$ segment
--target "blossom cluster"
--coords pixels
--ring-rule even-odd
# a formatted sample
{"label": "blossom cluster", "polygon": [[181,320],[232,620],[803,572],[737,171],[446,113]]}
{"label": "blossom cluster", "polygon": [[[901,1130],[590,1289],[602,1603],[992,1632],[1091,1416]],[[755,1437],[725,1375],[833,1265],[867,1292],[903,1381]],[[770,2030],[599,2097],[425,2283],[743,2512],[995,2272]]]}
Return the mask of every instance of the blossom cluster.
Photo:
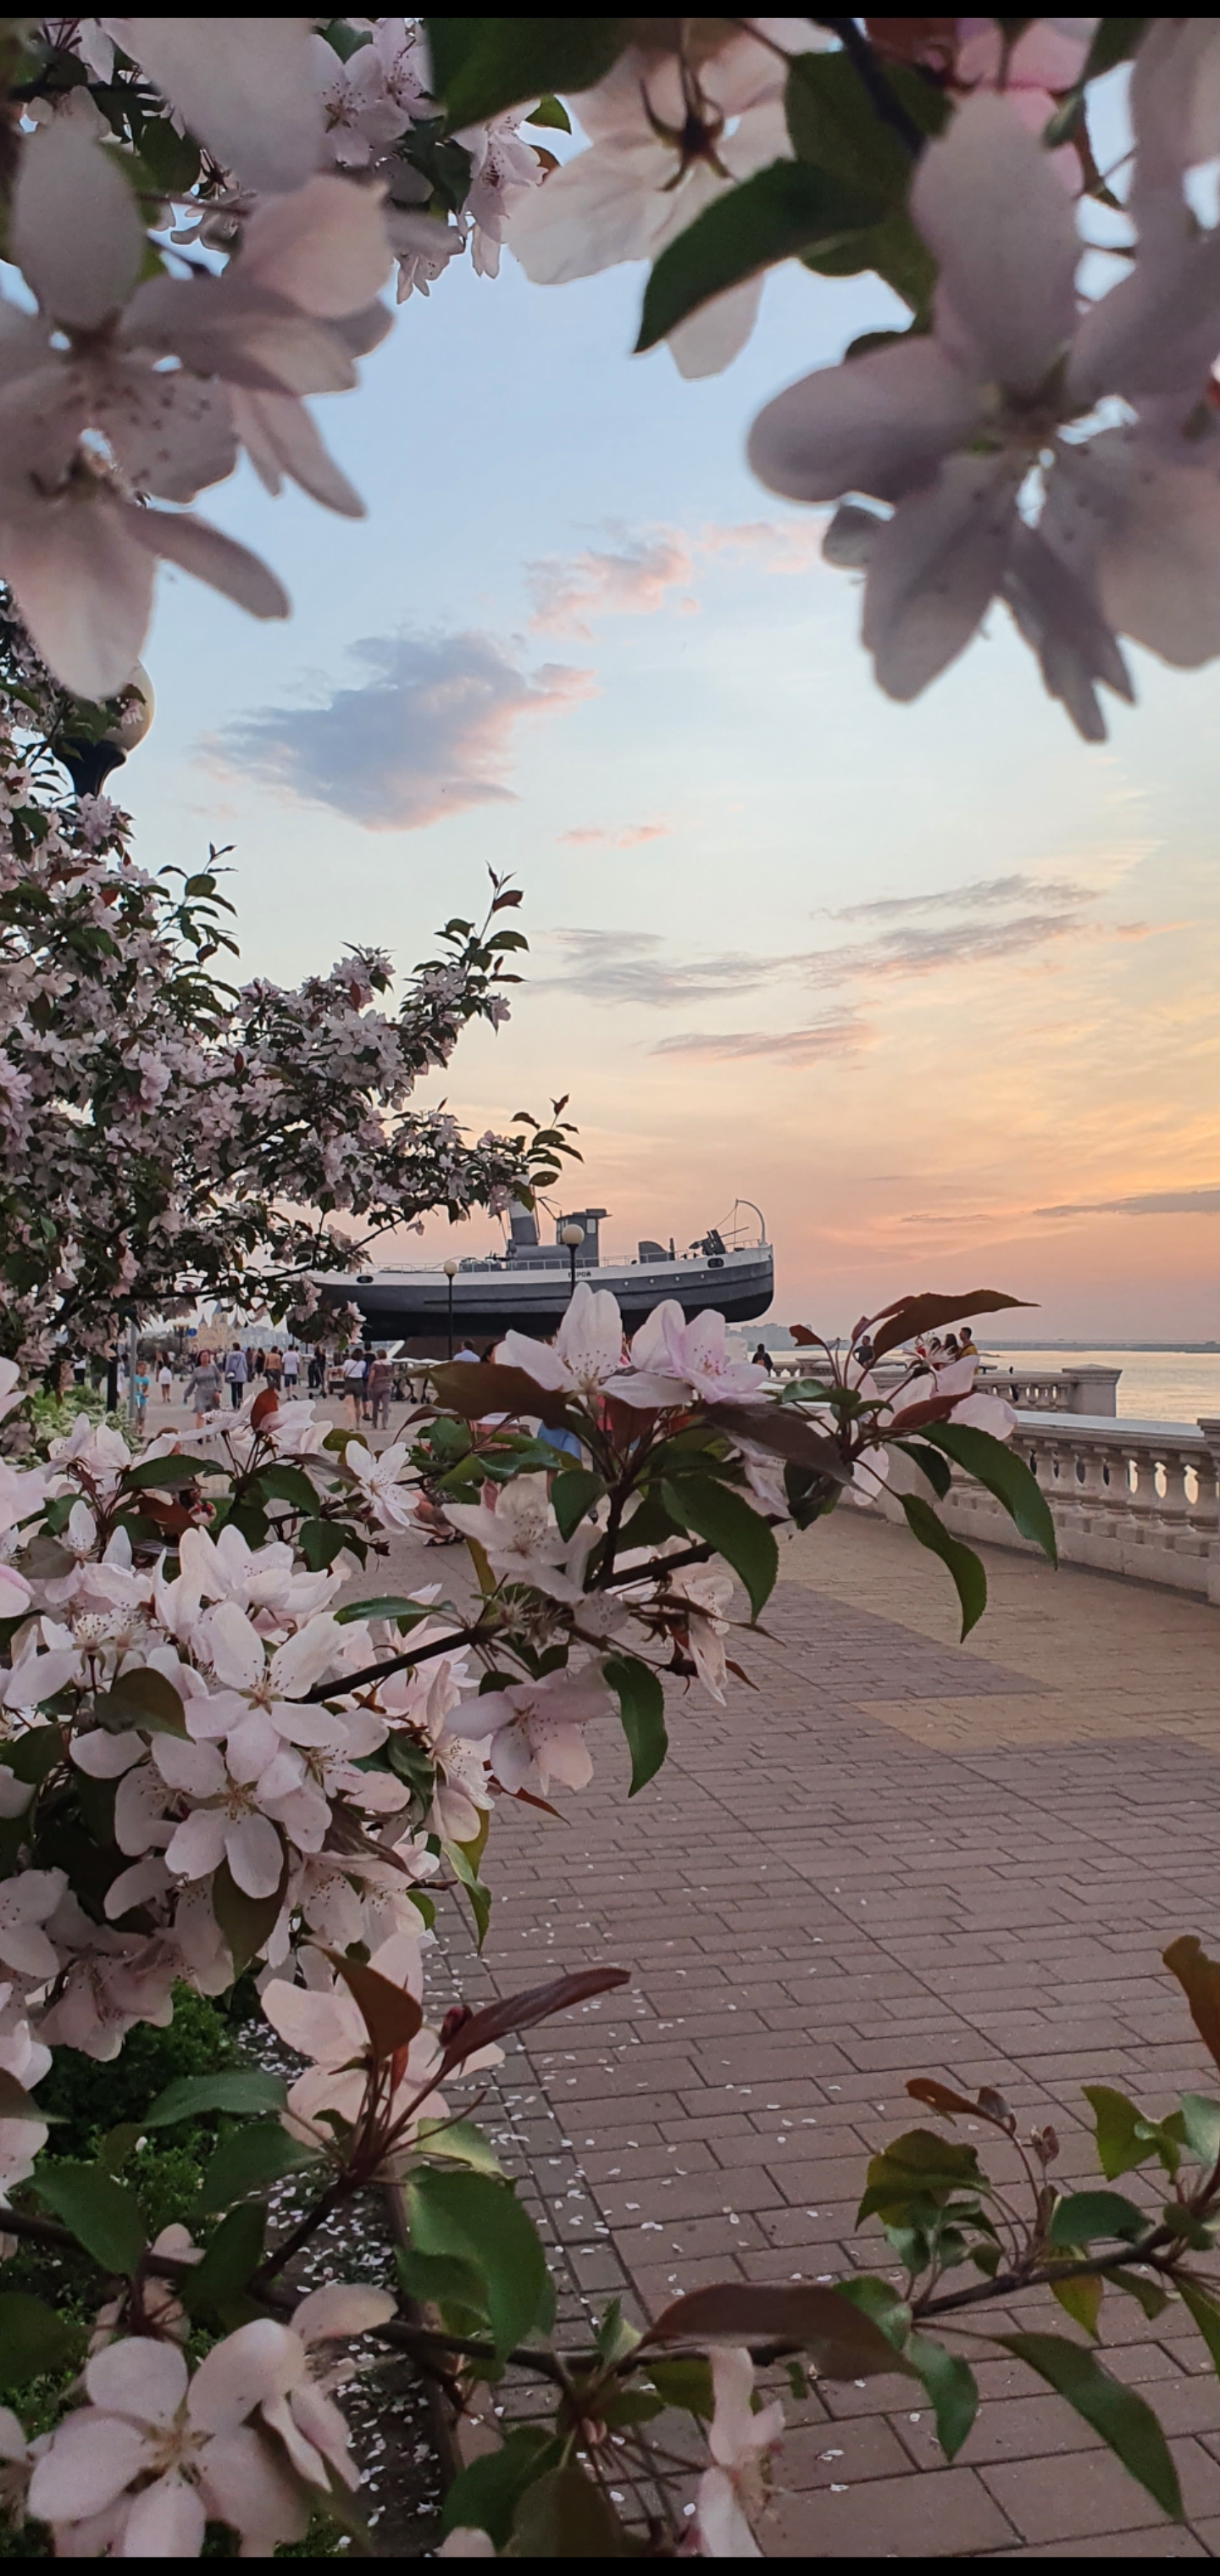
{"label": "blossom cluster", "polygon": [[0,490],[0,569],[41,652],[63,683],[85,699],[102,699],[128,683],[149,623],[157,560],[173,561],[264,619],[288,614],[287,592],[261,559],[183,506],[231,474],[242,451],[272,494],[289,478],[335,512],[360,516],[363,503],[325,448],[303,398],[347,389],[392,322],[379,297],[398,259],[400,296],[422,286],[470,241],[475,267],[494,275],[506,212],[543,170],[510,115],[443,144],[420,25],[400,19],[331,22],[323,35],[308,18],[237,21],[115,19],[14,22],[1,68],[18,102],[6,242],[37,311],[6,300],[1,368],[7,426]]}
{"label": "blossom cluster", "polygon": [[0,1261],[7,1292],[0,1330],[8,1349],[47,1356],[55,1333],[96,1348],[113,1338],[116,1302],[139,1314],[172,1312],[204,1293],[226,1301],[294,1304],[313,1273],[351,1269],[377,1234],[440,1206],[454,1219],[529,1191],[555,1173],[556,1129],[468,1140],[448,1108],[414,1109],[410,1098],[419,1077],[448,1063],[463,1027],[475,1018],[497,1027],[508,1014],[509,962],[526,941],[498,922],[520,899],[496,880],[486,921],[448,923],[440,946],[386,1007],[395,968],[380,949],[355,946],[329,971],[288,990],[260,977],[234,991],[211,966],[236,954],[217,853],[191,877],[142,870],[131,856],[129,818],[105,796],[67,793],[61,762],[83,720],[10,623],[0,634]]}
{"label": "blossom cluster", "polygon": [[[267,2020],[300,2064],[279,2115],[290,2152],[335,2193],[407,2183],[466,2153],[451,2088],[498,2062],[503,2010],[426,2020],[424,1974],[434,1886],[474,1887],[493,1811],[588,1785],[598,1725],[619,1709],[641,1787],[663,1761],[662,1672],[725,1696],[736,1575],[756,1612],[774,1579],[775,1533],[813,1517],[930,1425],[1006,1431],[1005,1410],[915,1348],[886,1387],[824,1344],[811,1382],[785,1392],[731,1350],[723,1319],[663,1303],[628,1342],[615,1299],[580,1282],[552,1344],[508,1334],[494,1362],[435,1369],[436,1394],[379,1453],[305,1404],[267,1396],[191,1439],[166,1431],[134,1455],[121,1432],[88,1419],[33,1449],[16,1363],[0,1361],[7,1453],[0,1463],[0,2074],[0,2203],[39,2175],[49,2132],[36,2098],[58,2047],[113,2060],[136,2022],[167,2023],[177,1982],[216,1996],[252,1965]],[[0,2415],[6,2493],[52,2527],[59,2554],[198,2554],[210,2522],[237,2532],[247,2555],[288,2540],[355,2479],[344,2424],[309,2358],[314,2347],[392,2324],[393,2296],[329,2284],[287,2316],[282,2300],[214,2345],[194,2372],[181,2350],[200,2250],[179,2226],[150,2249],[151,2277],[102,2308],[79,2403],[32,2445],[14,2415]],[[749,2354],[736,2341],[712,2358],[716,2403],[694,2528],[707,2555],[749,2555],[779,2410],[752,2411]],[[391,1536],[439,1518],[468,1541],[483,1585],[473,1610],[440,1605],[434,1585],[401,1597],[350,1598],[362,1562]],[[612,1968],[523,1999],[530,2019],[623,1978]],[[890,1319],[891,1340],[921,1321],[918,1300]],[[453,2537],[446,2554],[482,2554],[482,2538]],[[699,1538],[710,1509],[724,1529],[722,1546]]]}

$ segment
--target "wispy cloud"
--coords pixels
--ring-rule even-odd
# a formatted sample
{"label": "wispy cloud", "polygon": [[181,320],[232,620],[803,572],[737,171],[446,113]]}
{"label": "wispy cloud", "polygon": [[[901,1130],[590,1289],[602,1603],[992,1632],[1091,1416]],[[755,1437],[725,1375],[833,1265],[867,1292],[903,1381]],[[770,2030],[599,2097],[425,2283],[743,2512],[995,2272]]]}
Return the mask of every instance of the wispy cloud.
{"label": "wispy cloud", "polygon": [[888,930],[867,943],[809,952],[797,962],[809,983],[818,989],[849,981],[929,974],[950,967],[1006,959],[1079,935],[1084,926],[1078,914],[1035,911],[1005,921],[976,920],[922,928],[913,922]]}
{"label": "wispy cloud", "polygon": [[956,912],[994,911],[1019,903],[1032,903],[1040,909],[1063,907],[1077,908],[1096,900],[1096,889],[1070,880],[1047,880],[1028,873],[1013,873],[1005,876],[972,881],[962,886],[925,894],[877,899],[836,909],[828,916],[837,920],[873,922]]}
{"label": "wispy cloud", "polygon": [[568,929],[556,933],[566,960],[558,975],[548,979],[595,1001],[641,1003],[651,1007],[671,1007],[717,994],[734,995],[755,988],[788,965],[787,959],[761,958],[741,951],[688,961],[667,956],[664,941],[654,933]]}
{"label": "wispy cloud", "polygon": [[587,638],[592,634],[591,618],[615,614],[648,615],[669,602],[669,593],[690,580],[694,564],[688,541],[678,531],[658,529],[636,535],[616,531],[618,543],[583,551],[572,558],[547,557],[525,567],[534,604],[533,627]]}
{"label": "wispy cloud", "polygon": [[1031,1212],[1039,1218],[1070,1218],[1103,1214],[1115,1214],[1127,1216],[1152,1216],[1185,1214],[1220,1215],[1220,1185],[1135,1194],[1127,1197],[1037,1208]]}
{"label": "wispy cloud", "polygon": [[863,1017],[849,1008],[827,1014],[820,1022],[784,1031],[689,1032],[666,1037],[649,1051],[655,1055],[675,1055],[704,1060],[736,1061],[762,1059],[800,1065],[858,1050],[869,1042],[873,1033]]}
{"label": "wispy cloud", "polygon": [[528,671],[486,633],[461,632],[369,637],[350,648],[360,676],[319,703],[257,709],[230,725],[209,748],[223,767],[259,776],[301,800],[329,806],[372,830],[415,829],[475,805],[509,801],[514,793],[506,783],[515,727],[522,718],[560,713],[592,692],[590,672],[549,663]]}
{"label": "wispy cloud", "polygon": [[583,846],[627,849],[640,846],[671,834],[673,827],[668,821],[659,819],[618,828],[582,827],[569,830],[559,836],[562,845],[579,847]]}

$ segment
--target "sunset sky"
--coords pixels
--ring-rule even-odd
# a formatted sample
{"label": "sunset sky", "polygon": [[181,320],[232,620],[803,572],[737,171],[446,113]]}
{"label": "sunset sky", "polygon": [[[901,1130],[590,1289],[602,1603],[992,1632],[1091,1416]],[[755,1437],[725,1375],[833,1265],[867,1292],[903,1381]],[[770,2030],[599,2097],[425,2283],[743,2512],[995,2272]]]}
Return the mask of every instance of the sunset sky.
{"label": "sunset sky", "polygon": [[[1220,1338],[1217,976],[1220,876],[1213,809],[1220,668],[1184,676],[1134,653],[1139,707],[1115,710],[1108,747],[1080,743],[1000,612],[966,658],[915,708],[882,699],[857,640],[858,585],[819,561],[822,515],[774,501],[747,473],[743,436],[763,399],[893,311],[875,279],[832,285],[791,268],[770,281],[754,342],[723,377],[684,385],[665,351],[632,361],[639,272],[537,290],[506,255],[499,281],[476,279],[461,260],[365,365],[361,392],[316,406],[327,440],[369,505],[357,527],[294,495],[273,503],[247,474],[198,506],[267,556],[294,594],[293,621],[262,628],[185,578],[167,579],[147,658],[160,700],[153,734],[122,779],[144,864],[199,864],[209,838],[232,843],[245,966],[290,981],[357,941],[382,941],[408,965],[446,914],[482,906],[488,866],[517,874],[532,957],[510,1028],[464,1041],[444,1089],[475,1131],[567,1089],[586,1161],[569,1194],[612,1209],[604,1243],[700,1232],[741,1193],[763,1206],[778,1256],[775,1319],[839,1327],[906,1288],[998,1285],[1040,1303],[1025,1336]],[[456,1239],[431,1224],[428,1250],[480,1251],[498,1230],[479,1218]]]}

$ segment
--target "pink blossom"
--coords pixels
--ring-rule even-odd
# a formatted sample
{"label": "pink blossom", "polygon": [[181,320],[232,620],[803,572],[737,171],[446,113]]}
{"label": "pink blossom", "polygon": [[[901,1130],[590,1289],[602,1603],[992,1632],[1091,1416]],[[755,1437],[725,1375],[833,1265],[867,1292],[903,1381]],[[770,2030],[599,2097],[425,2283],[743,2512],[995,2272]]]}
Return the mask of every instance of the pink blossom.
{"label": "pink blossom", "polygon": [[492,1773],[512,1793],[525,1788],[547,1797],[553,1785],[582,1789],[592,1776],[593,1763],[583,1731],[590,1721],[608,1712],[614,1702],[595,1668],[574,1676],[562,1672],[481,1695],[465,1704],[450,1721],[451,1733],[477,1741],[490,1736],[489,1756]]}
{"label": "pink blossom", "polygon": [[755,2373],[748,2350],[715,2346],[710,2355],[715,2409],[707,2435],[713,2465],[702,2474],[697,2497],[697,2526],[702,2555],[752,2557],[762,2555],[748,2517],[764,2505],[769,2458],[784,2430],[783,2408],[777,2401],[755,2413],[751,2405]]}

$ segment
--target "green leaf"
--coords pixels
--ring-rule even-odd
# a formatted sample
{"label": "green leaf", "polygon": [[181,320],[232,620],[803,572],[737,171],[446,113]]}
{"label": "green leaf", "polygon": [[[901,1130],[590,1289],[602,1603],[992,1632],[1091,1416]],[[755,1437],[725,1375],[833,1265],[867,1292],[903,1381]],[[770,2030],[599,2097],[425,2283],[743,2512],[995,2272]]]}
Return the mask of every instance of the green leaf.
{"label": "green leaf", "polygon": [[0,2069],[0,2119],[43,2121],[45,2115],[33,2096],[6,2069]]}
{"label": "green leaf", "polygon": [[411,2246],[419,2252],[456,2255],[474,2263],[487,2284],[487,2308],[494,2340],[501,2351],[507,2351],[532,2330],[550,2290],[545,2257],[535,2226],[509,2186],[481,2173],[421,2168],[411,2174],[403,2188]]}
{"label": "green leaf", "polygon": [[396,2251],[396,2266],[402,2286],[408,2296],[421,2304],[432,2304],[440,2307],[456,2305],[480,2317],[486,2316],[486,2287],[481,2273],[473,2263],[462,2257],[421,2253],[415,2249],[398,2247]]}
{"label": "green leaf", "polygon": [[1101,2190],[1087,2190],[1066,2196],[1057,2203],[1051,2218],[1049,2240],[1054,2246],[1075,2247],[1087,2245],[1097,2238],[1114,2238],[1127,2243],[1135,2243],[1152,2230],[1153,2220],[1125,2196]]}
{"label": "green leaf", "polygon": [[[785,88],[785,113],[793,149],[799,159],[878,192],[890,210],[905,206],[912,172],[911,158],[900,136],[881,120],[848,54],[838,51],[816,54],[807,52],[793,57]],[[886,65],[887,84],[914,123],[926,134],[936,134],[948,121],[949,108],[941,92],[904,66]]]}
{"label": "green leaf", "polygon": [[278,1462],[260,1470],[248,1489],[254,1499],[266,1502],[277,1500],[285,1502],[298,1511],[313,1515],[318,1511],[319,1495],[311,1480],[301,1469],[290,1464]]}
{"label": "green leaf", "polygon": [[347,1529],[332,1522],[315,1519],[303,1522],[297,1534],[296,1542],[310,1571],[328,1570],[346,1545],[350,1544],[350,1534]]}
{"label": "green leaf", "polygon": [[778,1549],[773,1531],[759,1513],[734,1489],[707,1476],[695,1474],[664,1478],[662,1489],[665,1507],[686,1527],[722,1555],[740,1579],[750,1599],[752,1618],[756,1621],[778,1577]]}
{"label": "green leaf", "polygon": [[554,2467],[526,2487],[515,2509],[512,2528],[513,2555],[532,2558],[601,2558],[628,2553],[625,2530],[608,2499],[578,2466],[570,2464]]}
{"label": "green leaf", "polygon": [[701,2422],[710,2421],[714,2410],[714,2394],[710,2363],[702,2356],[681,2356],[648,2363],[648,2380],[669,2407],[694,2415]]}
{"label": "green leaf", "polygon": [[1148,2135],[1138,2133],[1142,2115],[1128,2097],[1105,2085],[1087,2085],[1082,2089],[1093,2110],[1098,2158],[1104,2175],[1111,2180],[1148,2162],[1154,2150]]}
{"label": "green leaf", "polygon": [[952,1480],[951,1469],[946,1459],[922,1442],[900,1440],[893,1444],[917,1466],[932,1486],[939,1500],[943,1500],[949,1492]]}
{"label": "green leaf", "polygon": [[280,2075],[252,2066],[221,2068],[210,2074],[178,2077],[165,2087],[142,2118],[143,2129],[154,2129],[216,2111],[255,2115],[280,2111],[286,2102],[286,2085]]}
{"label": "green leaf", "polygon": [[1147,2279],[1131,2269],[1116,2269],[1105,2277],[1107,2289],[1134,2298],[1150,2321],[1156,2321],[1170,2304],[1168,2293],[1155,2281]]}
{"label": "green leaf", "polygon": [[441,1847],[468,1896],[476,1927],[477,1949],[481,1951],[489,1924],[492,1901],[490,1891],[481,1880],[462,1846],[455,1843],[446,1843]]}
{"label": "green leaf", "polygon": [[173,1491],[205,1474],[216,1474],[219,1470],[219,1460],[187,1456],[177,1453],[169,1453],[160,1457],[141,1461],[124,1471],[120,1482],[125,1490],[155,1489]]}
{"label": "green leaf", "polygon": [[250,2202],[231,2209],[210,2238],[201,2261],[182,2285],[181,2297],[192,2319],[211,2311],[223,2311],[241,2298],[262,2259],[267,2220],[266,2206]]}
{"label": "green leaf", "polygon": [[505,109],[541,97],[584,90],[604,78],[630,39],[632,22],[619,19],[509,18],[425,18],[431,56],[433,94],[443,102],[452,129],[485,122]]}
{"label": "green leaf", "polygon": [[124,2122],[115,2125],[104,2135],[97,2149],[98,2162],[112,2175],[119,2176],[142,2136],[144,2124],[139,2122]]}
{"label": "green leaf", "polygon": [[186,1731],[183,1701],[171,1682],[154,1667],[145,1666],[117,1674],[109,1691],[97,1700],[97,1713],[102,1723],[117,1729],[139,1726],[152,1733],[169,1733],[185,1739]]}
{"label": "green leaf", "polygon": [[857,2215],[857,2224],[872,2213],[900,2224],[912,2199],[923,2198],[942,2203],[962,2187],[978,2189],[985,2183],[974,2148],[920,2128],[900,2135],[870,2160],[866,2172],[866,2187]]}
{"label": "green leaf", "polygon": [[1130,2473],[1172,2519],[1181,2520],[1183,2511],[1179,2480],[1165,2437],[1153,2410],[1136,2391],[1113,2378],[1087,2349],[1063,2337],[1039,2333],[1021,2333],[995,2338],[999,2345],[1039,2374],[1110,2447]]}
{"label": "green leaf", "polygon": [[255,1898],[239,1887],[233,1878],[227,1860],[222,1861],[212,1880],[212,1901],[217,1923],[229,1948],[235,1977],[239,1976],[259,1953],[278,1920],[289,1870],[288,1857],[285,1853],[280,1885],[272,1896]]}
{"label": "green leaf", "polygon": [[612,2365],[623,2359],[638,2346],[641,2340],[640,2332],[623,2319],[621,2298],[615,2296],[608,2304],[596,2332],[595,2341],[598,2354],[607,2365]]}
{"label": "green leaf", "polygon": [[1201,2334],[1215,2370],[1220,2376],[1220,2302],[1202,2285],[1180,2274],[1175,2282],[1184,2305]]}
{"label": "green leaf", "polygon": [[976,1427],[951,1421],[928,1426],[922,1437],[942,1449],[1003,1505],[1020,1534],[1038,1546],[1052,1564],[1057,1564],[1057,1545],[1052,1517],[1046,1498],[1025,1461],[1003,1442]]}
{"label": "green leaf", "polygon": [[933,2405],[938,2439],[947,2459],[953,2460],[973,2426],[978,2406],[978,2389],[973,2375],[965,2361],[928,2336],[916,2333],[909,2336],[902,2355],[922,2382]]}
{"label": "green leaf", "polygon": [[135,2271],[146,2248],[146,2237],[137,2200],[132,2192],[95,2164],[53,2162],[36,2168],[30,2186],[43,2204],[64,2222],[87,2252],[105,2272],[127,2276]]}
{"label": "green leaf", "polygon": [[1187,2144],[1192,2155],[1201,2166],[1210,2170],[1220,2159],[1220,2105],[1204,2097],[1188,2092],[1181,2097],[1181,2113]]}
{"label": "green leaf", "polygon": [[530,126],[553,129],[571,133],[572,129],[569,116],[561,101],[552,96],[542,97],[525,122]]}
{"label": "green leaf", "polygon": [[346,1603],[332,1613],[337,1623],[342,1624],[365,1619],[395,1619],[403,1631],[433,1615],[436,1605],[422,1605],[408,1598],[395,1595],[380,1595],[358,1601]]}
{"label": "green leaf", "polygon": [[880,200],[861,186],[785,158],[719,195],[662,251],[651,272],[645,292],[636,354],[655,346],[701,305],[781,261],[874,226],[884,210]]}
{"label": "green leaf", "polygon": [[59,2369],[79,2352],[83,2339],[81,2328],[65,2320],[43,2301],[25,2292],[0,2291],[0,2390],[6,2394],[45,2374]]}
{"label": "green leaf", "polygon": [[551,1502],[560,1531],[565,1540],[571,1538],[580,1523],[606,1492],[604,1480],[592,1470],[581,1466],[562,1470],[555,1478],[551,1490]]}
{"label": "green leaf", "polygon": [[20,1780],[28,1784],[39,1784],[63,1757],[64,1745],[60,1729],[54,1725],[33,1728],[10,1740],[4,1747],[3,1756],[4,1764]]}
{"label": "green leaf", "polygon": [[421,2153],[451,2161],[492,2176],[503,2178],[501,2165],[493,2149],[483,2133],[468,2120],[446,2119],[420,2120],[416,2135],[416,2145]]}
{"label": "green leaf", "polygon": [[197,2205],[201,2213],[224,2209],[253,2191],[261,2191],[287,2175],[318,2162],[318,2151],[293,2139],[278,2121],[262,2121],[246,2125],[223,2140],[204,2171]]}
{"label": "green leaf", "polygon": [[663,1688],[659,1676],[638,1658],[625,1655],[608,1656],[602,1668],[605,1680],[618,1696],[621,1720],[631,1757],[632,1768],[629,1795],[634,1796],[654,1777],[666,1758],[668,1747]]}
{"label": "green leaf", "polygon": [[1062,2281],[1050,2280],[1052,2294],[1064,2312],[1096,2342],[1098,2338],[1098,2321],[1105,2284],[1099,2275],[1082,2275]]}
{"label": "green leaf", "polygon": [[934,1510],[918,1495],[902,1494],[898,1497],[912,1533],[921,1544],[945,1563],[955,1584],[962,1612],[961,1640],[965,1639],[980,1618],[986,1606],[987,1588],[985,1569],[976,1554],[948,1531]]}
{"label": "green leaf", "polygon": [[543,2473],[555,2456],[561,2456],[561,2447],[541,2425],[521,2424],[509,2431],[497,2448],[477,2458],[459,2472],[447,2491],[441,2517],[443,2535],[455,2528],[469,2527],[486,2531],[500,2552],[510,2538],[514,2508],[528,2484]]}

